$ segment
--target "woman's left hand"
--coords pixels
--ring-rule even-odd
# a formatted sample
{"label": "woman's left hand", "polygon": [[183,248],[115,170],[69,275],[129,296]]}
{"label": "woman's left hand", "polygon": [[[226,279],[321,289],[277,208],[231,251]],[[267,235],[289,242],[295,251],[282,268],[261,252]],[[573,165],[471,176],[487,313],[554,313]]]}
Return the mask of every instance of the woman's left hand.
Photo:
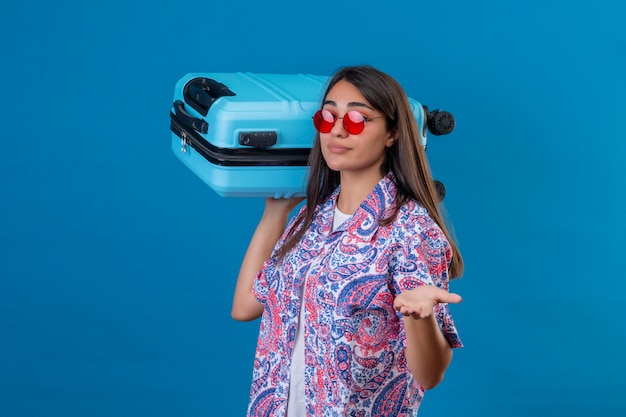
{"label": "woman's left hand", "polygon": [[394,309],[405,316],[410,316],[416,319],[426,318],[432,315],[434,306],[440,303],[452,303],[457,304],[462,301],[461,295],[449,292],[433,285],[422,285],[414,289],[406,291],[398,295],[394,301]]}

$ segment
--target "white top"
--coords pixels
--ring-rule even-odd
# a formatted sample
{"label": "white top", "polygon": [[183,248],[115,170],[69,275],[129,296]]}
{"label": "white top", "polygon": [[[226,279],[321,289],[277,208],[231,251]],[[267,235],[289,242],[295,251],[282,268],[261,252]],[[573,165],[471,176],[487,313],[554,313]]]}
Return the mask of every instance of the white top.
{"label": "white top", "polygon": [[[305,368],[304,339],[302,324],[304,320],[304,288],[306,284],[306,277],[301,292],[301,304],[295,340],[292,360],[288,402],[286,416],[293,417],[306,417],[306,408],[304,372]],[[341,212],[335,207],[333,222],[333,232],[342,224],[352,216]]]}

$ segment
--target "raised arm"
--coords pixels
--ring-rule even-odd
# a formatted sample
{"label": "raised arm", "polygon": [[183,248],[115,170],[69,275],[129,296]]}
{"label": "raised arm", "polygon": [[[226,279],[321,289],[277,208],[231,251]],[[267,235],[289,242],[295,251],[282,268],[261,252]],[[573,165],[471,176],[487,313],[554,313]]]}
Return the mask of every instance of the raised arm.
{"label": "raised arm", "polygon": [[280,199],[266,198],[264,213],[254,233],[242,262],[234,294],[231,315],[235,320],[244,321],[254,320],[263,314],[263,304],[256,299],[252,290],[254,279],[266,260],[270,258],[273,249],[284,231],[290,213],[297,204],[302,201],[302,198]]}

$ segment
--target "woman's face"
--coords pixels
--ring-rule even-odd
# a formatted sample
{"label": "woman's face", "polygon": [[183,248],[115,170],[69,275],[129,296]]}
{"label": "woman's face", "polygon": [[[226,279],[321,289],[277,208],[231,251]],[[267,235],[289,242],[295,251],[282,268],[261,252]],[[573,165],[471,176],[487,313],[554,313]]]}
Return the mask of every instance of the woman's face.
{"label": "woman's face", "polygon": [[[372,107],[354,85],[343,79],[333,86],[327,95],[322,108],[333,114],[336,119],[329,133],[320,133],[320,141],[322,154],[330,169],[344,173],[351,172],[381,177],[380,168],[384,160],[386,148],[392,146],[394,142],[394,138],[391,133],[386,131],[386,120],[383,114]],[[343,119],[349,111],[356,111],[365,117],[366,121],[362,132],[355,134],[350,134],[344,126]]]}

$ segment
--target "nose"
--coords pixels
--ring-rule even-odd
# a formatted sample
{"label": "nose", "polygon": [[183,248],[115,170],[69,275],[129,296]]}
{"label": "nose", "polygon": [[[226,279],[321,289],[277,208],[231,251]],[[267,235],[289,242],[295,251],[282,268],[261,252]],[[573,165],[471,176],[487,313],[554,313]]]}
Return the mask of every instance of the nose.
{"label": "nose", "polygon": [[336,119],[330,133],[334,136],[339,137],[343,137],[347,136],[348,132],[346,130],[344,126],[343,119],[343,117],[336,117]]}

